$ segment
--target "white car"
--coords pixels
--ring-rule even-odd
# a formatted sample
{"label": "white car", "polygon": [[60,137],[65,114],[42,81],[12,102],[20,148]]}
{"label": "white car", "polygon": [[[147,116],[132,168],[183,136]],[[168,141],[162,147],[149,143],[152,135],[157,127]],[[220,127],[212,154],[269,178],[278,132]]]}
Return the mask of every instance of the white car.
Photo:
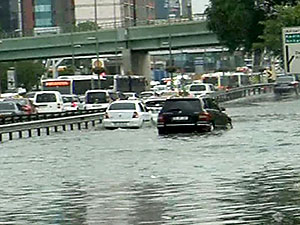
{"label": "white car", "polygon": [[73,111],[82,110],[83,108],[84,107],[79,98],[77,95],[62,95],[63,103],[65,112],[66,111]]}
{"label": "white car", "polygon": [[118,101],[112,102],[107,109],[104,116],[102,123],[103,123],[103,127],[108,129],[121,128],[141,128],[145,122],[150,122],[151,120],[151,114],[143,104],[141,101],[137,100],[120,100]]}
{"label": "white car", "polygon": [[206,95],[211,94],[215,92],[215,89],[213,84],[205,83],[196,83],[189,85],[188,91],[192,96],[197,97],[202,97]]}
{"label": "white car", "polygon": [[64,110],[63,100],[61,95],[60,92],[56,91],[40,91],[35,93],[33,103],[37,108],[37,112],[40,113],[50,113],[54,112],[55,113],[59,112],[63,112]]}
{"label": "white car", "polygon": [[137,100],[139,97],[137,93],[133,92],[125,92],[123,93],[128,99],[129,100]]}
{"label": "white car", "polygon": [[166,98],[152,98],[154,99],[149,99],[144,102],[147,108],[151,113],[152,120],[155,124],[157,121],[158,115],[162,108],[166,100]]}

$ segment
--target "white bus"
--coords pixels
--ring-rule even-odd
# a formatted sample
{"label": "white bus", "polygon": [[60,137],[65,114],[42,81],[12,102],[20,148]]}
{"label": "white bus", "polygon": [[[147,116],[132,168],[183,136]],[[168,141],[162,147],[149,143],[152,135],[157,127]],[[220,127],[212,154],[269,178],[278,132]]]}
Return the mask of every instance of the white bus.
{"label": "white bus", "polygon": [[215,73],[207,74],[203,74],[200,80],[204,83],[210,83],[220,90],[225,90],[238,87],[250,85],[250,76],[247,74],[240,72],[234,72],[236,73],[228,72],[225,73],[221,72],[217,72]]}
{"label": "white bus", "polygon": [[[98,75],[75,75],[73,76],[61,76],[56,79],[46,79],[41,81],[41,86],[43,91],[58,91],[62,94],[84,95],[87,90],[99,89],[98,84]],[[146,90],[146,81],[145,77],[141,76],[134,76],[112,75],[108,75],[100,78],[100,89],[127,92],[135,92],[139,93]]]}

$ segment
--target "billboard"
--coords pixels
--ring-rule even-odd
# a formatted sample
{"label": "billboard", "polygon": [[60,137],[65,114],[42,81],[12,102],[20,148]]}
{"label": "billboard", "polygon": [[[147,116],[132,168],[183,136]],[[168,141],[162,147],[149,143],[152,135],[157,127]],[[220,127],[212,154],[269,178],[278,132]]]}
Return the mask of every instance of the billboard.
{"label": "billboard", "polygon": [[286,28],[283,28],[282,32],[283,38],[283,42],[284,62],[284,67],[285,71],[287,74],[291,74],[300,73],[300,27],[290,27]]}

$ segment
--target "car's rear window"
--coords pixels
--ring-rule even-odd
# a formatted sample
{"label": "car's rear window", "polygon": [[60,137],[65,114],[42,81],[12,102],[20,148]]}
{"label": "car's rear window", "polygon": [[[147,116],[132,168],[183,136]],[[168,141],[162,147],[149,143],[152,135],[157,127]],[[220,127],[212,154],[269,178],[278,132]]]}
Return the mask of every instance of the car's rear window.
{"label": "car's rear window", "polygon": [[79,102],[79,99],[75,97],[69,96],[63,96],[62,98],[64,103]]}
{"label": "car's rear window", "polygon": [[181,111],[185,113],[203,111],[202,106],[200,100],[196,99],[190,100],[181,99],[183,100],[168,100],[166,101],[162,110],[162,112],[166,112]]}
{"label": "car's rear window", "polygon": [[56,102],[56,95],[52,93],[43,93],[41,94],[37,94],[36,97],[36,102],[39,103],[55,102]]}
{"label": "car's rear window", "polygon": [[110,105],[109,110],[136,110],[136,105],[133,103],[117,103]]}
{"label": "car's rear window", "polygon": [[165,102],[165,100],[160,100],[162,101],[159,100],[155,101],[149,101],[144,104],[148,107],[163,107],[163,106]]}
{"label": "car's rear window", "polygon": [[191,85],[190,87],[190,91],[205,91],[206,90],[206,86],[204,85]]}
{"label": "car's rear window", "polygon": [[5,102],[1,102],[0,105],[0,111],[9,110],[15,110],[15,106],[14,103]]}
{"label": "car's rear window", "polygon": [[107,103],[107,96],[105,92],[91,92],[87,94],[87,103],[90,104],[105,103]]}

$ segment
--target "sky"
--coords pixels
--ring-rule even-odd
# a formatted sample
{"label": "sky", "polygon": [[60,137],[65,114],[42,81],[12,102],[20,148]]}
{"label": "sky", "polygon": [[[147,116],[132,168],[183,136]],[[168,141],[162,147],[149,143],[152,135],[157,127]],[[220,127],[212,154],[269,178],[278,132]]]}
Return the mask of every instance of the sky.
{"label": "sky", "polygon": [[206,6],[204,6],[209,4],[209,0],[192,0],[192,4],[193,12],[196,13],[203,13],[206,8]]}

